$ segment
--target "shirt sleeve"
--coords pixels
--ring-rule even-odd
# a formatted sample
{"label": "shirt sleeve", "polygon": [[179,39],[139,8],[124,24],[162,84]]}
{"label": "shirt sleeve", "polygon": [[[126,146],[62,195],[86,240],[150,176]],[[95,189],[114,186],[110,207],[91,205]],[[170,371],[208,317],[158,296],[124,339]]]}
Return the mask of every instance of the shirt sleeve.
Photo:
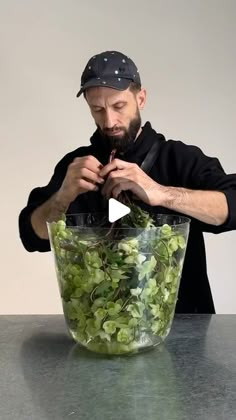
{"label": "shirt sleeve", "polygon": [[46,186],[41,187],[37,187],[32,190],[29,195],[26,206],[20,211],[18,222],[20,238],[25,249],[30,252],[38,251],[41,252],[45,252],[50,251],[50,243],[48,239],[42,239],[38,237],[33,228],[31,222],[31,215],[34,210],[48,200],[60,187],[63,178],[64,172],[62,169],[61,165],[57,165],[54,171],[54,173],[49,182]]}
{"label": "shirt sleeve", "polygon": [[19,215],[18,222],[19,232],[22,243],[26,250],[30,252],[38,251],[41,252],[45,252],[50,251],[50,243],[48,239],[43,239],[39,238],[33,229],[31,223],[31,215],[34,210],[45,202],[55,194],[59,189],[63,181],[67,171],[69,164],[73,161],[75,157],[81,157],[91,153],[91,147],[86,147],[81,147],[67,154],[59,161],[55,167],[54,172],[48,184],[42,187],[37,187],[32,190],[29,195],[26,206],[22,209]]}
{"label": "shirt sleeve", "polygon": [[200,222],[201,227],[203,232],[220,233],[236,229],[236,174],[226,174],[218,158],[214,157],[210,157],[204,154],[201,149],[195,146],[188,145],[178,142],[180,145],[182,159],[178,159],[179,170],[182,174],[182,181],[188,189],[189,188],[203,190],[219,191],[225,194],[228,206],[228,218],[222,225],[216,226]]}

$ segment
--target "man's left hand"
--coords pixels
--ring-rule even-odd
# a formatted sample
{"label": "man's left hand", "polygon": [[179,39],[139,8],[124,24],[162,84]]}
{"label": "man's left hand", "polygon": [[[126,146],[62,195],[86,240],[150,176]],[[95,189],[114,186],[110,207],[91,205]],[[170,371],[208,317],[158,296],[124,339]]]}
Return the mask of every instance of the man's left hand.
{"label": "man's left hand", "polygon": [[111,162],[103,167],[99,174],[101,178],[107,177],[106,181],[102,189],[102,194],[106,196],[108,199],[112,197],[116,199],[122,191],[128,190],[133,192],[135,197],[152,206],[156,206],[161,204],[161,200],[163,193],[162,186],[160,185],[151,178],[136,164],[120,160],[121,159],[115,159]]}

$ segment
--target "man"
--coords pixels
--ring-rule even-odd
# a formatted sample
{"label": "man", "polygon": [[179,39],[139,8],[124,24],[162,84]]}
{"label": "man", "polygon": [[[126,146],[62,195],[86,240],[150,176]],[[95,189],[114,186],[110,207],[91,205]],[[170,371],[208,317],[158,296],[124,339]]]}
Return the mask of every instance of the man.
{"label": "man", "polygon": [[[141,207],[155,213],[176,213],[189,216],[191,220],[189,238],[183,270],[176,311],[184,313],[214,313],[215,311],[207,274],[203,232],[218,233],[236,229],[236,174],[226,175],[217,159],[206,156],[198,147],[187,145],[180,141],[168,140],[161,134],[156,133],[149,122],[142,126],[140,112],[144,108],[146,100],[146,91],[141,85],[140,75],[134,62],[124,54],[116,51],[107,51],[96,55],[88,61],[81,78],[81,88],[77,96],[83,94],[97,127],[90,140],[90,145],[79,148],[67,154],[56,166],[52,177],[47,186],[35,188],[30,193],[26,207],[21,212],[19,218],[20,236],[24,246],[30,252],[36,251],[45,252],[51,250],[45,221],[58,219],[64,213],[97,212],[104,208],[104,198],[117,198],[121,191],[128,190],[135,198]],[[143,170],[143,163],[154,146],[157,145],[153,163],[147,171]],[[115,159],[109,162],[112,150],[116,151]]]}

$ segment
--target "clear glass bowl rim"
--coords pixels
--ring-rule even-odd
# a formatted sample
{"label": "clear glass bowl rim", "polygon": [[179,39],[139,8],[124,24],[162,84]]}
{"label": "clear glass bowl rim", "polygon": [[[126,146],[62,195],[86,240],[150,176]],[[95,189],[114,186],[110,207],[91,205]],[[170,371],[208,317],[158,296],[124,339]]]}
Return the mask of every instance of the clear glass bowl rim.
{"label": "clear glass bowl rim", "polygon": [[[190,224],[191,220],[189,217],[182,215],[177,214],[161,213],[153,213],[149,212],[150,216],[157,220],[163,219],[163,223],[159,225],[152,227],[153,226],[147,227],[131,227],[127,226],[123,227],[117,227],[113,226],[113,230],[126,231],[149,230],[153,230],[160,229],[164,224],[168,224],[172,228],[188,228]],[[106,221],[110,223],[110,226],[102,226],[97,225],[93,226],[94,225],[89,226],[77,224],[75,225],[66,225],[67,228],[72,229],[81,229],[85,230],[92,229],[98,229],[109,230],[113,224],[109,222],[108,217],[103,211],[102,213],[96,212],[82,212],[80,213],[69,213],[65,215],[66,217],[65,222],[71,218],[85,217],[92,216],[102,216],[104,219],[107,218]],[[59,221],[46,221],[47,226],[50,228],[50,226],[58,222]]]}

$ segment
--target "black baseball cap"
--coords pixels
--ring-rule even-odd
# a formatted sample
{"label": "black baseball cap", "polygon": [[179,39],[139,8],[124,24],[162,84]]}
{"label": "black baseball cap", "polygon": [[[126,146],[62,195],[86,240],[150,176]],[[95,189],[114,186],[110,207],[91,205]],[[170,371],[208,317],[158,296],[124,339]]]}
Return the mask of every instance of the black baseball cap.
{"label": "black baseball cap", "polygon": [[76,96],[79,97],[88,87],[108,87],[119,90],[126,90],[132,81],[141,85],[141,81],[138,70],[134,62],[129,57],[122,53],[117,51],[105,51],[91,57],[88,62],[81,76],[81,84],[80,89]]}

